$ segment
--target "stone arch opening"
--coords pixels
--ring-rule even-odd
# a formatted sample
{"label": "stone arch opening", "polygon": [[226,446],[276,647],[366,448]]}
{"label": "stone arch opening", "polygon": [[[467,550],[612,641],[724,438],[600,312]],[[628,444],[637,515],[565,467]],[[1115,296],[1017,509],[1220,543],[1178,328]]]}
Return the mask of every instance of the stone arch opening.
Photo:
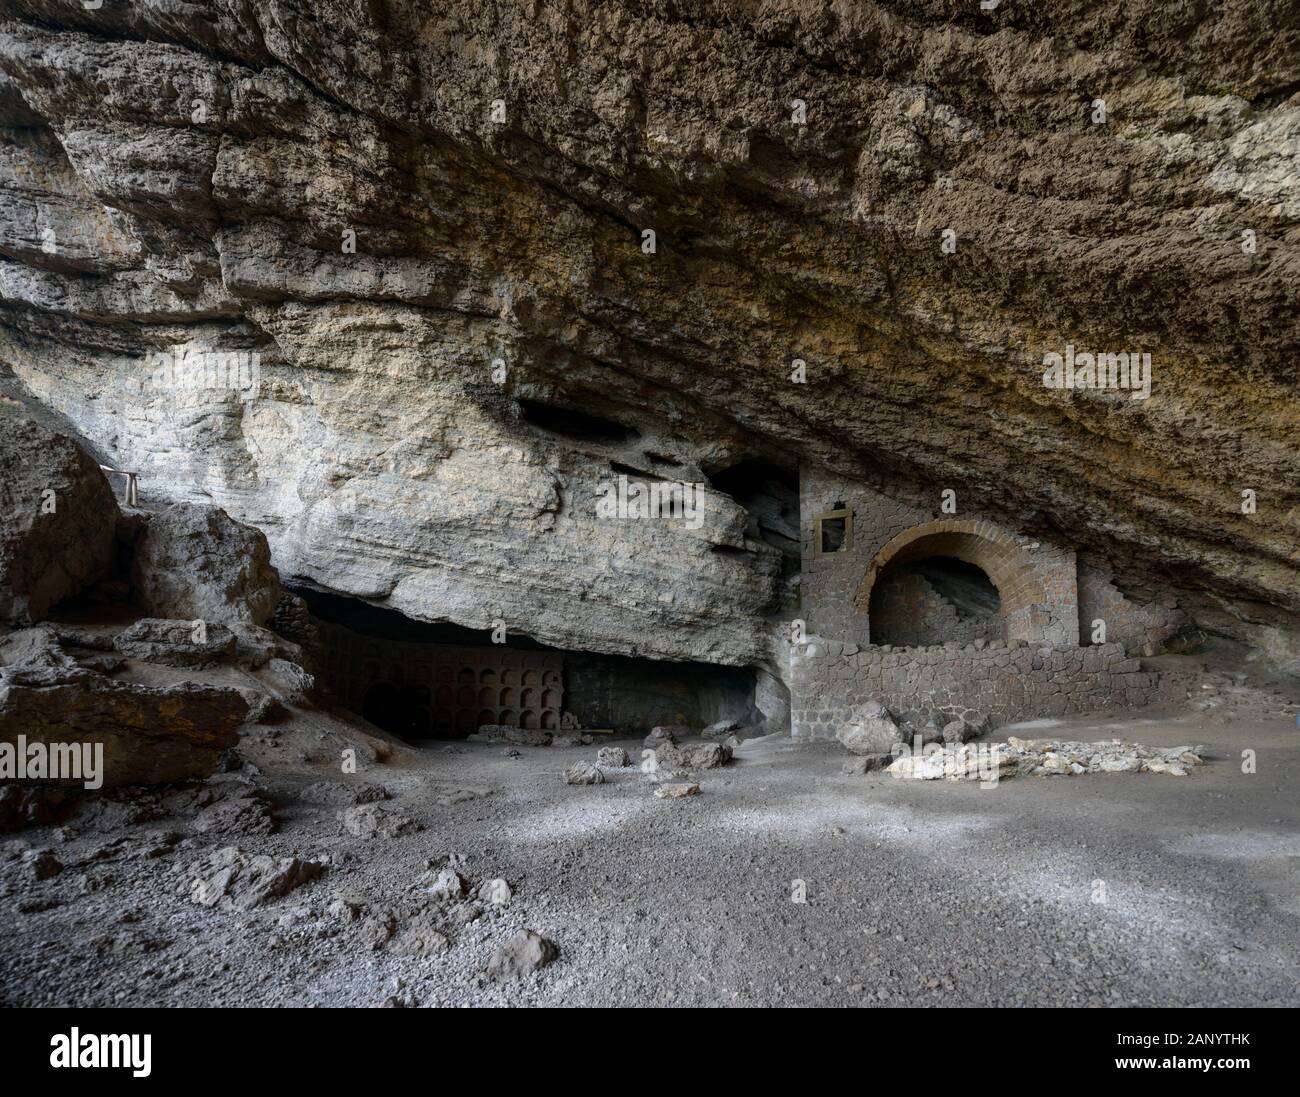
{"label": "stone arch opening", "polygon": [[1003,639],[999,592],[981,567],[950,556],[928,556],[910,562],[892,561],[883,568],[871,592],[869,615],[871,642],[903,647],[930,646],[953,641],[965,644],[975,640],[998,641]]}
{"label": "stone arch opening", "polygon": [[[988,625],[978,626],[986,631],[984,639],[1031,640],[1033,623],[1032,607],[1044,600],[1043,584],[1026,552],[1010,535],[983,521],[938,520],[915,527],[896,536],[875,554],[854,598],[857,611],[868,615],[868,631],[873,643],[897,642],[879,638],[872,617],[873,594],[884,579],[877,610],[890,595],[890,575],[924,574],[924,562],[937,559],[957,562],[966,566],[965,577],[972,609],[980,604],[972,567],[984,576],[997,595],[997,628],[992,636],[987,635]],[[951,565],[930,565],[932,576],[946,568],[954,584],[962,577],[962,569]],[[917,598],[920,588],[913,583],[912,596]],[[968,639],[960,634],[943,638],[959,640]],[[937,618],[930,623],[939,628],[943,622]],[[987,591],[981,601],[988,606]]]}

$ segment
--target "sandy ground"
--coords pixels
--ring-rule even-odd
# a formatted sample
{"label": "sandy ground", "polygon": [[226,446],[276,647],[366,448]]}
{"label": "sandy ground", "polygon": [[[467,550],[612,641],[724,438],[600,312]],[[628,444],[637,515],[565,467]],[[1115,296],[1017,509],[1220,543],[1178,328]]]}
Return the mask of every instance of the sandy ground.
{"label": "sandy ground", "polygon": [[[750,742],[728,767],[701,773],[698,797],[655,800],[651,781],[635,769],[614,771],[603,786],[568,786],[561,776],[567,764],[595,757],[596,747],[520,748],[516,758],[489,744],[434,745],[347,778],[269,741],[245,744],[261,775],[229,774],[209,786],[221,797],[260,790],[274,804],[276,834],[195,834],[193,790],[125,804],[135,823],[104,814],[8,836],[0,873],[0,1002],[13,1005],[377,1005],[394,997],[409,1005],[1300,1005],[1300,734],[1291,715],[1210,713],[1151,713],[1114,722],[1037,721],[1027,734],[1088,739],[1119,736],[1156,745],[1205,744],[1211,761],[1185,778],[1129,774],[1007,779],[997,787],[840,774],[847,754],[835,743]],[[324,876],[248,913],[197,907],[185,893],[197,859],[224,844],[251,852],[330,859]],[[423,824],[421,832],[365,840],[342,833],[335,806],[307,800],[307,786],[324,778],[339,783],[345,797],[360,784],[381,784],[393,795],[383,808]],[[556,942],[560,959],[524,981],[497,984],[483,974],[494,947],[525,926]],[[439,923],[451,946],[440,955],[404,956],[374,944],[371,916],[401,924],[423,907]],[[507,904],[434,902],[424,890],[449,855],[469,883],[504,877],[515,894]],[[65,868],[46,881],[25,876],[18,858],[24,848],[49,848]],[[146,854],[160,828],[181,836],[175,846]],[[329,909],[340,896],[362,912],[354,922]],[[1256,751],[1257,773],[1242,773],[1244,749]],[[801,880],[807,902],[792,901]]]}

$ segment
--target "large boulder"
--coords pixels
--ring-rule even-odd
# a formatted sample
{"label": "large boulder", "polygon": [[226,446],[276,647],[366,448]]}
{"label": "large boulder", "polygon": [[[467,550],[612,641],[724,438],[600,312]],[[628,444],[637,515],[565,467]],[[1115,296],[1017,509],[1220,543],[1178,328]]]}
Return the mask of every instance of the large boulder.
{"label": "large boulder", "polygon": [[235,520],[219,507],[182,503],[171,506],[151,519],[136,545],[131,575],[136,600],[153,617],[217,622],[243,634],[266,623],[274,613],[282,591],[264,533]]}
{"label": "large boulder", "polygon": [[674,743],[663,741],[655,750],[657,766],[664,768],[706,769],[719,767],[731,761],[733,754],[731,747],[723,743],[707,741],[684,743]]}
{"label": "large boulder", "polygon": [[39,621],[54,604],[109,574],[113,557],[114,533],[119,511],[113,491],[100,468],[71,438],[26,418],[0,424],[0,618],[16,625]]}
{"label": "large boulder", "polygon": [[858,755],[879,755],[891,753],[896,744],[905,742],[907,736],[896,724],[883,704],[876,702],[869,702],[856,708],[848,721],[836,732],[836,738],[849,750]]}
{"label": "large boulder", "polygon": [[84,743],[103,745],[102,787],[162,783],[207,777],[217,770],[220,752],[238,743],[238,728],[248,715],[248,703],[237,690],[188,682],[163,688],[116,681],[77,666],[28,664],[0,667],[0,742],[18,745],[20,735],[27,744]]}
{"label": "large boulder", "polygon": [[604,783],[605,779],[603,773],[599,767],[586,762],[577,762],[568,768],[565,773],[566,783],[572,785],[591,785]]}
{"label": "large boulder", "polygon": [[233,655],[236,647],[236,635],[224,625],[202,621],[196,622],[145,618],[136,622],[118,635],[115,641],[115,649],[128,657],[175,667],[204,667],[219,663]]}

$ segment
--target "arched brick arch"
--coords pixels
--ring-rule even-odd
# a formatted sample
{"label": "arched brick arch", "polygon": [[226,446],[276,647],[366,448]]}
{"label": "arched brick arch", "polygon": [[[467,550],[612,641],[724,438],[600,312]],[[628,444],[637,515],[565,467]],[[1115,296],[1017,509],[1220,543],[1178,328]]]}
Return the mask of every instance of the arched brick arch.
{"label": "arched brick arch", "polygon": [[898,534],[874,555],[855,596],[855,606],[863,615],[869,612],[871,594],[877,580],[886,567],[932,556],[950,556],[982,568],[998,591],[1006,639],[1032,640],[1033,618],[1032,607],[1045,601],[1044,584],[1027,553],[1010,534],[983,520],[940,519],[921,524]]}

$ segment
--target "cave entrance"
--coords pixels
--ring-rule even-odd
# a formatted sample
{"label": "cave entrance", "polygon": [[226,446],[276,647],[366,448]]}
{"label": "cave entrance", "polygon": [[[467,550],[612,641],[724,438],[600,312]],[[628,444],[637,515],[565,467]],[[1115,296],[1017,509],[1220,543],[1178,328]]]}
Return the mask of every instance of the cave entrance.
{"label": "cave entrance", "polygon": [[655,725],[673,724],[699,728],[724,719],[752,725],[762,718],[755,705],[756,672],[752,669],[554,649],[525,637],[512,637],[507,645],[492,644],[488,633],[445,623],[423,623],[359,600],[300,589],[322,636],[327,681],[341,704],[381,728],[405,739],[464,738],[486,724],[559,732],[570,726],[611,729],[617,734],[643,736]]}
{"label": "cave entrance", "polygon": [[888,563],[880,572],[871,591],[869,609],[871,643],[906,647],[939,645],[953,640],[965,644],[977,639],[992,641],[1002,640],[1001,601],[998,590],[984,570],[976,564],[955,557],[938,555]]}

